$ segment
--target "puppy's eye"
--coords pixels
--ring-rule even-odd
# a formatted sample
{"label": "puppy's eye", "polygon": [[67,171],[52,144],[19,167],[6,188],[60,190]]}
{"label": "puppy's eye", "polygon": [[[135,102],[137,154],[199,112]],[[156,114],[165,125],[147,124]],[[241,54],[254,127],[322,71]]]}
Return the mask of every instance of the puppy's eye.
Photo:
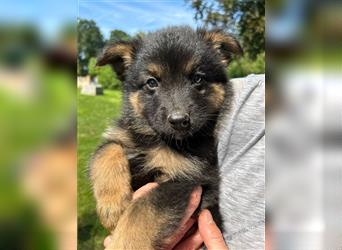
{"label": "puppy's eye", "polygon": [[192,83],[195,84],[199,84],[203,81],[204,75],[202,74],[197,73],[193,75],[192,79]]}
{"label": "puppy's eye", "polygon": [[153,90],[157,88],[158,86],[158,81],[154,78],[150,78],[146,81],[146,85],[149,89]]}

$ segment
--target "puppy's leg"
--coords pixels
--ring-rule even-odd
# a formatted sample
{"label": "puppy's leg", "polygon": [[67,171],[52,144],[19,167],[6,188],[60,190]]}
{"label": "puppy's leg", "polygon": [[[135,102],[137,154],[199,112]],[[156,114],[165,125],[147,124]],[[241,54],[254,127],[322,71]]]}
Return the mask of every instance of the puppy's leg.
{"label": "puppy's leg", "polygon": [[167,243],[165,240],[171,236],[178,227],[187,207],[190,195],[194,187],[193,184],[165,182],[145,196],[138,199],[132,203],[130,205],[120,218],[117,226],[113,233],[111,244],[107,249],[123,249],[134,250],[157,249],[163,249]]}
{"label": "puppy's leg", "polygon": [[121,146],[113,143],[105,144],[97,150],[92,159],[90,166],[90,175],[93,186],[94,193],[97,204],[97,212],[104,227],[110,230],[114,229],[121,214],[129,204],[132,198],[131,176],[127,159]]}
{"label": "puppy's leg", "polygon": [[201,203],[199,208],[198,213],[200,210],[207,209],[211,211],[214,220],[218,227],[223,231],[222,222],[222,217],[220,213],[219,207],[219,203],[218,186],[216,182],[215,184],[203,185],[203,190]]}

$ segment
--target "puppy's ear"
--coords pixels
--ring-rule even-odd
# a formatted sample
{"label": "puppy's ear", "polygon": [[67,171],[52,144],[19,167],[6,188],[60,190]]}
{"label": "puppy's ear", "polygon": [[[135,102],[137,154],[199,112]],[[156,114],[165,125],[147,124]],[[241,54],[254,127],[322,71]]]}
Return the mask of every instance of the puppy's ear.
{"label": "puppy's ear", "polygon": [[140,39],[135,39],[131,41],[120,41],[109,45],[105,47],[103,51],[97,59],[96,66],[111,65],[120,80],[124,80],[125,76],[125,72],[132,63],[135,58],[138,49],[140,45]]}
{"label": "puppy's ear", "polygon": [[243,51],[239,43],[234,37],[229,34],[224,32],[224,31],[217,29],[208,31],[204,29],[198,29],[197,32],[202,39],[208,43],[220,54],[222,58],[222,62],[225,66],[229,64],[231,60],[233,55],[242,55]]}

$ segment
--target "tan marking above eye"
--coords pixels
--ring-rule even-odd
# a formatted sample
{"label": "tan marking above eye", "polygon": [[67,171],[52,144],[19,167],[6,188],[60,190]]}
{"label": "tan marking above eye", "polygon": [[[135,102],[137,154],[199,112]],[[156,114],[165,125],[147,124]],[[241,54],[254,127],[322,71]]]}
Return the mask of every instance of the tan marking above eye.
{"label": "tan marking above eye", "polygon": [[153,63],[150,63],[147,67],[147,69],[149,73],[150,74],[155,77],[160,78],[163,72],[163,69],[161,65]]}
{"label": "tan marking above eye", "polygon": [[218,110],[223,104],[225,97],[225,91],[224,87],[220,84],[215,84],[217,83],[213,84],[210,87],[211,92],[208,97],[209,102],[211,103],[215,110]]}

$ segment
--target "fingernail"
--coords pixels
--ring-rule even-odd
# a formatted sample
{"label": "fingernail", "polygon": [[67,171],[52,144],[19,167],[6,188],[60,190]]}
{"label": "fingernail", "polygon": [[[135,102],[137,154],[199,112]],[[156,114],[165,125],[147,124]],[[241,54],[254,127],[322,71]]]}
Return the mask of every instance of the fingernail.
{"label": "fingernail", "polygon": [[112,236],[107,236],[104,241],[104,246],[106,247],[110,244],[112,240]]}
{"label": "fingernail", "polygon": [[196,197],[201,196],[202,192],[202,187],[200,186],[198,186],[194,188],[193,192],[193,196]]}
{"label": "fingernail", "polygon": [[213,223],[213,219],[211,214],[209,210],[205,209],[206,210],[203,210],[205,217],[206,222],[209,224]]}

